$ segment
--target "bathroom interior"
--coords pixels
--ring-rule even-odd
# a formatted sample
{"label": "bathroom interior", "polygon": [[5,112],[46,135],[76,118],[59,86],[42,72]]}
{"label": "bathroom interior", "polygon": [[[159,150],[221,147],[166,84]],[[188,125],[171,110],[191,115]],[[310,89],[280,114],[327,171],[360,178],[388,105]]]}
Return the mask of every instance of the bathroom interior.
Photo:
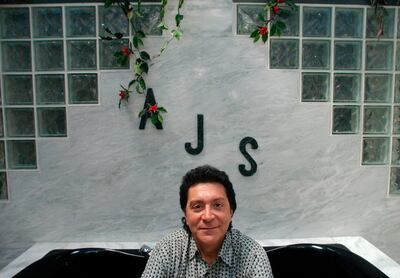
{"label": "bathroom interior", "polygon": [[[122,1],[48,1],[38,0],[26,1],[2,0],[0,6],[0,276],[10,278],[54,249],[88,248],[139,249],[143,244],[152,247],[163,237],[181,226],[182,213],[179,206],[179,187],[183,174],[196,166],[210,164],[227,172],[235,188],[238,206],[233,219],[233,226],[266,246],[279,246],[302,243],[341,244],[370,262],[389,277],[400,277],[400,9],[396,0],[375,7],[369,0],[313,0],[295,1],[293,10],[285,1],[240,0],[140,1],[141,15],[124,13]],[[263,8],[270,1],[279,4],[283,26],[261,30],[260,12],[270,17],[274,11]],[[137,9],[138,1],[132,1],[133,10]],[[134,53],[139,48],[140,59]]]}

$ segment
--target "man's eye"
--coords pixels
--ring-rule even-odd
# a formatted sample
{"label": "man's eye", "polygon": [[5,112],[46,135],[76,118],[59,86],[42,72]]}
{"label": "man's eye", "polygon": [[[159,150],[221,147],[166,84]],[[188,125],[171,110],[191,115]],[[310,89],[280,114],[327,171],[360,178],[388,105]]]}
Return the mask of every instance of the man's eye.
{"label": "man's eye", "polygon": [[200,204],[194,204],[190,207],[195,210],[200,210],[202,207],[202,205]]}
{"label": "man's eye", "polygon": [[222,208],[223,207],[223,203],[215,203],[214,206],[216,208]]}

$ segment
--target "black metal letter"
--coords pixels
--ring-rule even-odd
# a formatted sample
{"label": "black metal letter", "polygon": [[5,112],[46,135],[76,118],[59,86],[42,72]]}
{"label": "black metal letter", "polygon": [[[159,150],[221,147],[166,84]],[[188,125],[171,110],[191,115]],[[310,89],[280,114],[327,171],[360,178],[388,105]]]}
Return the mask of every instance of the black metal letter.
{"label": "black metal letter", "polygon": [[204,145],[204,117],[202,114],[198,114],[197,117],[197,135],[198,143],[197,148],[193,148],[191,143],[187,142],[186,144],[185,142],[185,149],[187,152],[188,153],[192,155],[196,155],[200,154],[203,149]]}
{"label": "black metal letter", "polygon": [[250,170],[246,170],[244,164],[239,164],[238,169],[239,167],[239,172],[244,176],[252,176],[257,170],[257,164],[254,159],[250,156],[246,149],[246,144],[251,144],[251,148],[253,149],[257,149],[258,148],[258,144],[256,140],[254,138],[250,137],[245,137],[240,141],[239,148],[240,151],[249,162],[251,167],[250,166]]}
{"label": "black metal letter", "polygon": [[[146,106],[146,104],[153,105],[157,104],[156,103],[154,94],[152,89],[150,88],[149,87],[146,94],[146,98],[144,104],[144,109]],[[148,113],[145,113],[141,118],[139,129],[141,130],[145,129],[146,123],[149,116]],[[163,129],[162,125],[159,121],[156,125],[156,128],[159,129]]]}

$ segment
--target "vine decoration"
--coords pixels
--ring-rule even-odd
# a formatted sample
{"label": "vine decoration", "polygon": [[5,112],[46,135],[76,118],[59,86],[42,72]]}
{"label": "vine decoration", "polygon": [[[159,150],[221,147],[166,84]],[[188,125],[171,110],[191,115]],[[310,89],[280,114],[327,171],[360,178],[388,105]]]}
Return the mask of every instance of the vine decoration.
{"label": "vine decoration", "polygon": [[[128,64],[132,61],[133,65],[132,69],[133,73],[133,77],[129,82],[127,86],[120,85],[121,88],[118,94],[119,101],[118,106],[120,109],[123,102],[127,102],[133,93],[144,94],[149,88],[146,79],[153,60],[161,55],[174,39],[179,41],[183,34],[181,27],[181,23],[184,17],[181,11],[185,0],[179,0],[177,10],[175,17],[175,27],[171,31],[165,20],[167,9],[168,0],[162,0],[159,18],[160,24],[157,26],[162,32],[169,31],[169,36],[164,42],[158,53],[152,56],[145,50],[145,41],[146,35],[140,27],[138,23],[143,16],[142,7],[142,0],[137,0],[133,6],[129,0],[105,0],[103,5],[107,8],[116,5],[120,7],[130,24],[132,32],[131,42],[114,53],[115,60],[119,65],[124,66]],[[163,120],[161,113],[167,113],[167,109],[157,104],[151,105],[145,105],[138,115],[140,117],[146,114],[150,118],[153,125],[161,124]],[[118,32],[113,33],[109,28],[105,27],[106,36],[100,36],[104,40],[121,40],[125,34]]]}
{"label": "vine decoration", "polygon": [[[255,43],[260,40],[265,44],[269,36],[273,36],[275,35],[280,36],[285,29],[286,29],[286,25],[284,21],[286,17],[290,16],[291,12],[295,11],[299,8],[294,4],[293,0],[269,0],[265,5],[263,10],[264,11],[258,14],[258,19],[260,23],[250,34],[250,38],[253,38],[253,42]],[[270,31],[268,28],[270,25]]]}

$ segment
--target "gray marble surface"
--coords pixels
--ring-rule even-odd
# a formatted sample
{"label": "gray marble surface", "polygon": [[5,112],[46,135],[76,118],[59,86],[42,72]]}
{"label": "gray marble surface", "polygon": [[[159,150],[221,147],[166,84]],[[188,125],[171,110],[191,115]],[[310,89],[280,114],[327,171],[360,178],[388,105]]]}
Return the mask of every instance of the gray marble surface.
{"label": "gray marble surface", "polygon": [[[394,278],[400,277],[400,265],[398,264],[368,241],[361,237],[353,236],[355,237],[336,237],[314,238],[292,239],[272,239],[258,240],[258,242],[264,246],[283,246],[291,244],[304,243],[327,244],[337,243],[346,246],[349,250],[365,259],[377,267],[389,277]],[[138,249],[144,244],[154,248],[155,242],[90,242],[43,242],[34,244],[33,246],[0,271],[0,277],[6,278],[11,277],[32,263],[38,260],[50,251],[56,249],[68,249],[87,248],[91,247],[111,249]]]}
{"label": "gray marble surface", "polygon": [[[178,204],[178,189],[181,178],[186,171],[198,165],[208,163],[227,171],[234,185],[237,196],[238,208],[233,219],[233,226],[254,238],[293,238],[336,237],[346,235],[358,235],[365,238],[396,261],[400,263],[400,198],[387,196],[389,169],[385,167],[360,165],[361,135],[336,136],[331,134],[331,103],[300,103],[300,72],[295,70],[267,70],[268,54],[266,45],[252,43],[249,38],[232,34],[232,0],[194,0],[188,2],[182,12],[185,16],[183,23],[184,35],[181,41],[175,42],[157,59],[153,61],[148,79],[159,103],[169,111],[165,116],[164,130],[157,130],[148,122],[145,130],[138,130],[140,119],[136,116],[143,107],[144,97],[136,94],[119,111],[117,96],[120,84],[127,85],[131,75],[130,71],[99,72],[99,106],[67,106],[68,138],[38,139],[38,171],[9,171],[10,201],[0,203],[0,254],[20,248],[28,248],[37,242],[153,242],[179,227],[182,214]],[[238,170],[238,165],[247,162],[239,151],[239,141],[246,136],[252,136],[258,141],[259,149],[248,151],[258,164],[258,171],[253,177],[243,177]],[[184,148],[185,142],[196,142],[196,114],[204,114],[205,149],[197,156],[188,155]],[[162,45],[162,38],[147,38],[152,51]],[[169,17],[172,23],[175,1],[170,1]]]}

